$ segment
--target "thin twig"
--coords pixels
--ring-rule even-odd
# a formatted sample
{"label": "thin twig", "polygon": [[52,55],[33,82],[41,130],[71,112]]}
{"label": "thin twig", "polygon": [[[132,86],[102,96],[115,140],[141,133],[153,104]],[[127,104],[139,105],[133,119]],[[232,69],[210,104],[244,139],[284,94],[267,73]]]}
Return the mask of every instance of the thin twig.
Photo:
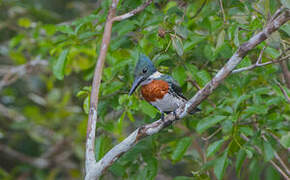
{"label": "thin twig", "polygon": [[207,1],[208,0],[204,0],[202,5],[201,6],[197,11],[193,17],[191,18],[193,19],[197,17],[204,7]]}
{"label": "thin twig", "polygon": [[[268,131],[273,138],[278,142],[279,142],[279,144],[283,147],[284,147],[281,142],[281,141],[275,134],[270,131]],[[290,152],[290,148],[286,148],[288,152],[289,154]]]}
{"label": "thin twig", "polygon": [[220,126],[216,131],[207,137],[201,137],[202,140],[207,141],[217,134],[222,128]]}
{"label": "thin twig", "polygon": [[[290,179],[289,178],[285,172],[272,160],[268,161],[275,167],[278,172],[280,172],[280,173],[286,180]],[[240,135],[242,139],[243,139],[247,142],[248,142],[250,141],[248,137],[246,137],[243,133]],[[254,145],[254,147],[257,151],[259,154],[263,154],[261,149],[257,146]]]}
{"label": "thin twig", "polygon": [[226,24],[226,18],[223,6],[222,0],[219,0],[219,2],[221,10],[223,17],[224,24]]}
{"label": "thin twig", "polygon": [[290,103],[290,99],[287,93],[282,86],[277,80],[276,83],[279,87],[284,96],[288,103]]}
{"label": "thin twig", "polygon": [[258,59],[256,63],[249,66],[237,69],[232,71],[233,74],[243,72],[241,71],[245,71],[253,69],[257,67],[260,67],[265,66],[270,64],[279,63],[286,60],[286,61],[289,60],[290,54],[288,55],[287,56],[278,58],[275,60],[263,63],[260,63],[260,59]]}
{"label": "thin twig", "polygon": [[112,25],[114,21],[120,21],[129,18],[145,9],[153,0],[148,0],[147,2],[133,10],[127,13],[120,16],[116,16],[116,10],[119,0],[113,0],[110,8],[105,26],[99,55],[95,69],[93,80],[91,93],[90,98],[91,99],[90,104],[90,108],[88,120],[87,131],[86,146],[85,169],[85,179],[88,180],[97,179],[104,172],[108,165],[103,165],[102,163],[96,162],[94,147],[97,116],[97,109],[99,97],[99,90],[101,82],[103,68],[107,51],[110,43],[112,29]]}
{"label": "thin twig", "polygon": [[[284,169],[289,176],[290,176],[290,172],[288,168],[281,158],[280,157],[279,155],[275,150],[274,155],[275,159],[277,159],[277,160]],[[264,141],[268,142],[268,140],[263,133],[262,131],[262,137],[264,140]]]}
{"label": "thin twig", "polygon": [[143,4],[135,9],[129,12],[122,15],[116,16],[112,18],[112,21],[121,21],[129,18],[144,10],[145,8],[151,4],[153,0],[149,0],[147,1]]}

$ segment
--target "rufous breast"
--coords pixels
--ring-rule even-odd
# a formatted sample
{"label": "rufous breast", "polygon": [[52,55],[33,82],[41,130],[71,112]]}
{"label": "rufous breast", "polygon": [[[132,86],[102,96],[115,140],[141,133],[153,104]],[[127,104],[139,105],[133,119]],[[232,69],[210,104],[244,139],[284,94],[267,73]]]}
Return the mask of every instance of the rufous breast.
{"label": "rufous breast", "polygon": [[165,96],[164,95],[168,93],[169,85],[166,81],[160,80],[152,80],[151,82],[147,84],[142,86],[141,89],[141,93],[142,95],[146,101],[153,102],[157,100],[157,99],[161,99]]}

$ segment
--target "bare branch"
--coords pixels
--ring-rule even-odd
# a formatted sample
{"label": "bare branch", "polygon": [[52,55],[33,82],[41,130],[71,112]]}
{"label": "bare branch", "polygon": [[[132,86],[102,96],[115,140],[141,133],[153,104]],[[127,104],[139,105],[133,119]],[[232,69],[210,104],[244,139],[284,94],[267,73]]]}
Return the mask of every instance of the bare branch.
{"label": "bare branch", "polygon": [[219,2],[222,14],[223,18],[224,24],[226,24],[226,18],[223,6],[222,1],[223,0],[219,0]]}
{"label": "bare branch", "polygon": [[113,0],[112,3],[111,7],[108,14],[107,20],[105,26],[102,42],[98,59],[94,74],[90,99],[91,99],[90,104],[90,109],[89,113],[87,129],[86,146],[85,169],[85,175],[86,173],[85,179],[87,180],[96,179],[97,175],[95,170],[96,162],[94,151],[95,134],[96,128],[97,116],[97,112],[98,98],[100,85],[104,63],[109,44],[111,38],[112,26],[113,21],[112,20],[116,13],[116,9],[118,2],[118,0]]}
{"label": "bare branch", "polygon": [[197,17],[204,7],[207,1],[208,0],[204,0],[204,1],[201,6],[197,11],[193,17],[192,18],[193,20],[196,16]]}
{"label": "bare branch", "polygon": [[285,83],[288,89],[289,88],[290,90],[290,73],[286,62],[280,62],[280,64],[284,80],[285,80]]}
{"label": "bare branch", "polygon": [[129,18],[144,10],[145,8],[151,4],[153,0],[147,0],[145,3],[133,10],[129,12],[122,15],[117,16],[112,18],[112,21],[121,21]]}
{"label": "bare branch", "polygon": [[[252,37],[249,41],[241,45],[237,51],[233,55],[220,71],[215,75],[215,77],[200,90],[196,93],[194,97],[190,99],[187,103],[180,107],[176,111],[176,116],[172,113],[166,116],[163,121],[159,120],[154,122],[150,124],[145,125],[137,129],[121,142],[115,146],[108,152],[104,156],[98,163],[97,161],[96,168],[100,170],[98,170],[98,174],[100,174],[107,168],[113,164],[123,154],[133,147],[137,143],[143,138],[157,133],[174,122],[184,117],[194,110],[197,106],[211,94],[233,70],[242,60],[246,56],[248,52],[254,48],[260,43],[267,39],[270,35],[272,33],[285,23],[290,20],[290,10],[287,10],[278,16],[271,22],[260,32]],[[178,117],[177,120],[175,117]]]}
{"label": "bare branch", "polygon": [[290,103],[290,99],[287,93],[282,86],[277,80],[276,83],[279,87],[284,96],[288,103]]}
{"label": "bare branch", "polygon": [[285,61],[289,60],[290,56],[290,54],[285,56],[286,57],[281,57],[282,55],[277,58],[276,60],[263,63],[261,63],[262,55],[264,51],[265,48],[264,47],[261,51],[261,52],[258,59],[255,64],[253,64],[249,66],[237,69],[232,71],[233,74],[238,73],[249,70],[253,69],[257,67],[265,66],[271,64],[278,63],[282,63],[280,62]]}
{"label": "bare branch", "polygon": [[97,117],[97,110],[99,91],[101,81],[102,73],[106,55],[109,45],[111,37],[112,29],[112,25],[114,21],[120,21],[129,18],[145,9],[153,0],[149,0],[144,4],[132,11],[123,15],[116,17],[116,10],[119,0],[112,0],[112,3],[108,15],[104,30],[100,51],[99,55],[95,69],[90,98],[90,108],[87,129],[86,145],[85,166],[85,175],[86,173],[85,180],[97,179],[103,172],[107,166],[100,165],[96,161],[94,148],[95,136]]}
{"label": "bare branch", "polygon": [[217,134],[218,132],[219,134],[219,131],[223,128],[219,127],[215,132],[210,135],[206,137],[201,137],[202,140],[207,141]]}

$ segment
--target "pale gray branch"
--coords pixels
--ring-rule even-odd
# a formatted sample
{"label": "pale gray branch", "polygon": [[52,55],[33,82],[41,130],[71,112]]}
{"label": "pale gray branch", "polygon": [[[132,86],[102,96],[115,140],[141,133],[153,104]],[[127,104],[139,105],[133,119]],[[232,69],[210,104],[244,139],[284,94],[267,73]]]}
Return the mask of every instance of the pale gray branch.
{"label": "pale gray branch", "polygon": [[129,18],[145,9],[153,0],[149,0],[144,4],[132,11],[123,15],[116,17],[116,10],[119,0],[113,0],[110,8],[105,26],[104,32],[101,45],[100,51],[95,69],[93,80],[91,93],[90,98],[91,99],[90,104],[90,108],[87,129],[86,147],[85,164],[85,179],[87,180],[98,179],[99,177],[108,166],[107,165],[103,166],[100,162],[96,162],[94,147],[97,116],[97,110],[99,94],[99,90],[101,81],[103,68],[107,51],[110,43],[112,29],[112,25],[114,21],[120,21]]}
{"label": "pale gray branch", "polygon": [[133,10],[129,12],[122,15],[116,16],[112,18],[112,21],[121,21],[129,18],[144,10],[145,8],[151,4],[153,0],[147,0],[145,3]]}
{"label": "pale gray branch", "polygon": [[[194,97],[190,99],[187,103],[180,107],[176,111],[176,116],[180,119],[186,116],[190,112],[191,112],[204,100],[214,91],[233,70],[241,61],[247,54],[247,53],[269,37],[271,33],[272,33],[285,23],[290,20],[290,11],[286,10],[270,22],[266,26],[262,31],[255,35],[247,42],[241,45],[238,49],[219,72],[215,76],[215,77],[200,90],[196,93]],[[96,171],[95,173],[99,176],[121,156],[130,149],[143,138],[157,133],[177,120],[173,114],[173,112],[165,117],[163,121],[159,120],[154,122],[150,124],[145,125],[137,129],[121,142],[115,146],[108,152],[105,155],[97,164],[94,164]]]}
{"label": "pale gray branch", "polygon": [[249,70],[253,69],[257,67],[260,67],[265,66],[270,64],[279,63],[283,61],[286,61],[290,59],[290,54],[289,54],[284,57],[280,56],[275,60],[263,63],[261,63],[262,57],[262,55],[265,49],[265,46],[261,51],[261,52],[255,64],[253,64],[249,66],[237,69],[232,71],[233,74],[238,73]]}

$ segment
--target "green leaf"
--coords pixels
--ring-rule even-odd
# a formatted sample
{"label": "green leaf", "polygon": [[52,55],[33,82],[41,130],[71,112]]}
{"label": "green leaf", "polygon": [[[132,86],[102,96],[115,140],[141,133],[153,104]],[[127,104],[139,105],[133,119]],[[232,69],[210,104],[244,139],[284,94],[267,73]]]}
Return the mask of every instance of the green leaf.
{"label": "green leaf", "polygon": [[282,30],[286,33],[287,33],[289,37],[290,35],[290,23],[287,23],[280,27],[281,31]]}
{"label": "green leaf", "polygon": [[111,94],[121,89],[124,85],[122,82],[118,81],[113,81],[115,82],[110,83],[110,86],[106,86],[106,88],[102,90],[102,94],[105,95]]}
{"label": "green leaf", "polygon": [[90,96],[88,95],[85,99],[83,103],[83,108],[86,114],[90,113],[89,112],[90,104]]}
{"label": "green leaf", "polygon": [[118,120],[115,127],[116,128],[116,132],[121,136],[122,135],[123,127],[124,124],[123,123],[124,117],[125,119],[126,112],[124,111]]}
{"label": "green leaf", "polygon": [[155,117],[157,112],[158,112],[156,108],[155,108],[151,105],[148,103],[144,101],[140,101],[140,104],[139,109],[141,109],[141,111],[145,114],[146,114],[152,118],[153,118]]}
{"label": "green leaf", "polygon": [[216,49],[220,47],[224,44],[225,40],[225,31],[223,30],[219,33],[216,46]]}
{"label": "green leaf", "polygon": [[239,28],[238,26],[235,30],[234,37],[234,42],[235,46],[239,47],[240,43],[239,42]]}
{"label": "green leaf", "polygon": [[181,38],[175,35],[171,34],[171,36],[172,44],[178,55],[181,56],[183,55],[183,46]]}
{"label": "green leaf", "polygon": [[268,46],[265,50],[266,53],[270,55],[270,57],[274,59],[278,57],[280,55],[279,51],[273,48],[269,47]]}
{"label": "green leaf", "polygon": [[268,141],[263,141],[264,153],[265,161],[270,161],[274,156],[274,152],[275,154],[274,150],[271,145]]}
{"label": "green leaf", "polygon": [[252,63],[250,59],[246,56],[238,65],[236,68],[237,69],[244,67],[250,66]]}
{"label": "green leaf", "polygon": [[18,22],[19,26],[26,28],[29,28],[31,24],[31,23],[30,19],[26,18],[22,18],[18,19]]}
{"label": "green leaf", "polygon": [[252,128],[248,127],[242,127],[241,126],[240,131],[246,135],[247,136],[253,136],[254,134],[254,132]]}
{"label": "green leaf", "polygon": [[67,56],[69,51],[70,50],[66,49],[62,51],[57,60],[54,64],[53,67],[53,73],[56,78],[60,80],[62,80],[64,77],[65,68],[67,60]]}
{"label": "green leaf", "polygon": [[187,149],[191,144],[192,142],[192,138],[190,137],[184,137],[186,138],[182,138],[179,142],[178,140],[178,143],[176,147],[176,148],[171,156],[172,160],[175,161],[179,161],[183,156]]}
{"label": "green leaf", "polygon": [[218,151],[222,144],[223,144],[224,140],[225,139],[221,139],[221,140],[216,141],[208,146],[206,154],[207,158],[208,157],[212,155],[217,151]]}
{"label": "green leaf", "polygon": [[173,179],[174,180],[192,180],[192,177],[182,176],[178,176]]}
{"label": "green leaf", "polygon": [[207,44],[204,48],[203,52],[205,57],[209,60],[212,61],[216,60],[215,59],[214,49],[211,45]]}
{"label": "green leaf", "polygon": [[187,39],[188,34],[188,30],[183,26],[177,25],[179,26],[175,26],[174,29],[176,33],[177,34],[183,38],[183,39]]}
{"label": "green leaf", "polygon": [[289,9],[290,9],[290,1],[288,0],[280,0],[280,1],[283,5]]}
{"label": "green leaf", "polygon": [[201,120],[198,122],[197,127],[196,129],[198,133],[202,133],[207,129],[211,127],[217,123],[222,121],[222,120],[226,119],[227,116],[217,115],[213,115],[215,116],[211,116]]}
{"label": "green leaf", "polygon": [[236,163],[236,172],[238,176],[239,176],[241,168],[243,163],[246,158],[246,152],[242,149],[240,149],[237,156]]}
{"label": "green leaf", "polygon": [[181,86],[186,82],[187,78],[186,72],[182,66],[178,66],[174,69],[173,70],[172,75],[173,77]]}
{"label": "green leaf", "polygon": [[227,150],[226,150],[221,157],[220,157],[215,161],[214,168],[214,173],[216,176],[218,180],[221,180],[223,178],[225,170],[227,165],[226,160],[227,162]]}
{"label": "green leaf", "polygon": [[197,74],[196,72],[197,79],[198,77],[197,81],[199,85],[200,84],[203,86],[207,84],[211,79],[211,78],[210,74],[206,71],[204,70],[199,71]]}
{"label": "green leaf", "polygon": [[109,169],[115,176],[119,177],[123,177],[124,176],[126,172],[126,168],[123,166],[122,165],[122,164],[117,161],[118,162],[113,163],[112,166],[111,165]]}
{"label": "green leaf", "polygon": [[135,122],[135,120],[131,112],[132,111],[127,111],[127,115],[129,119],[131,122]]}
{"label": "green leaf", "polygon": [[156,176],[158,171],[158,162],[156,158],[152,156],[148,156],[144,159],[147,164],[144,170],[147,171],[146,176],[146,180],[149,179],[147,180],[151,180],[155,179]]}
{"label": "green leaf", "polygon": [[262,114],[262,115],[267,113],[268,111],[268,109],[269,107],[265,105],[252,105],[254,106],[249,106],[245,111],[246,113],[251,114]]}
{"label": "green leaf", "polygon": [[189,41],[188,39],[184,44],[184,52],[186,52],[194,48],[197,44],[205,39],[205,37],[197,35],[198,34],[193,34],[192,38],[191,36]]}
{"label": "green leaf", "polygon": [[233,105],[234,111],[236,112],[242,102],[243,102],[251,97],[250,95],[245,95],[245,94],[241,96],[237,99],[235,101]]}
{"label": "green leaf", "polygon": [[57,26],[56,29],[56,30],[69,35],[73,35],[74,33],[73,28],[72,30],[71,26],[67,25],[59,25],[61,26]]}
{"label": "green leaf", "polygon": [[282,145],[287,149],[290,148],[290,132],[286,133],[288,134],[282,136],[280,140]]}

